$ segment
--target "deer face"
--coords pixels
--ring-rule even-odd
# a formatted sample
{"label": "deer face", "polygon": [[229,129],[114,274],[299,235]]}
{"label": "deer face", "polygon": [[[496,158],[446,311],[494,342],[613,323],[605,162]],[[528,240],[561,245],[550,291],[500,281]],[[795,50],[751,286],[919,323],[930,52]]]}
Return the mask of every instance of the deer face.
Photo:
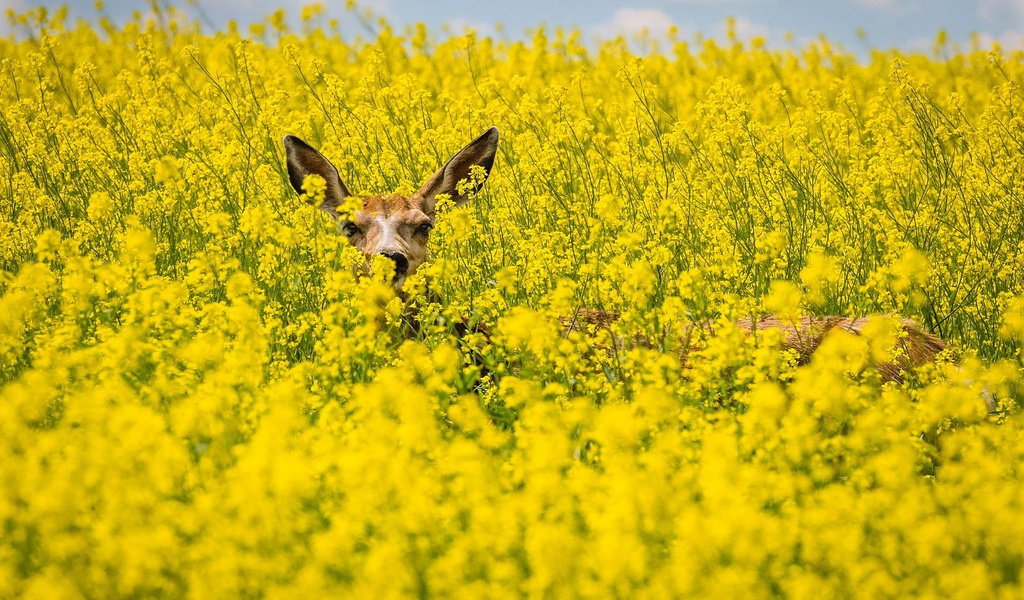
{"label": "deer face", "polygon": [[484,169],[485,179],[493,165],[498,141],[498,130],[492,127],[454,156],[432,176],[411,197],[397,194],[362,197],[362,208],[351,215],[339,215],[338,208],[351,194],[340,179],[337,169],[320,153],[297,137],[289,135],[284,138],[289,178],[294,189],[301,195],[303,180],[310,174],[320,175],[326,181],[325,200],[319,207],[336,219],[340,232],[368,258],[381,254],[395,261],[394,285],[397,289],[428,257],[427,241],[434,222],[437,195],[446,194],[459,206],[483,185],[480,181],[459,193],[458,182],[470,178],[470,168],[477,164]]}

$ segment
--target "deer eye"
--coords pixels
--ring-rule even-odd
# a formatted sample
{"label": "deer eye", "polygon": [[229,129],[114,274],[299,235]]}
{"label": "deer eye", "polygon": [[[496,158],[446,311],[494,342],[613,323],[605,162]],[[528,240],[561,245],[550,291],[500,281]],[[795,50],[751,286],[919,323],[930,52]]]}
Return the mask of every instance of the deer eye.
{"label": "deer eye", "polygon": [[426,222],[419,225],[415,231],[415,235],[421,235],[425,236],[429,234],[430,230],[433,228],[433,224],[430,222]]}
{"label": "deer eye", "polygon": [[360,233],[361,233],[360,229],[351,221],[347,221],[342,224],[341,229],[346,236],[351,237]]}

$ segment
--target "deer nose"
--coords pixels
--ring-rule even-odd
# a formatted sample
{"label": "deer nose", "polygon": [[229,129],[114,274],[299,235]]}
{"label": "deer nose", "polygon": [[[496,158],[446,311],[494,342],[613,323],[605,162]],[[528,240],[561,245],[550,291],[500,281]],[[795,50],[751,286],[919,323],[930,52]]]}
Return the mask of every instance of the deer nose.
{"label": "deer nose", "polygon": [[399,252],[384,252],[383,255],[391,259],[395,262],[395,276],[399,277],[403,276],[407,273],[409,264],[408,258],[403,254]]}

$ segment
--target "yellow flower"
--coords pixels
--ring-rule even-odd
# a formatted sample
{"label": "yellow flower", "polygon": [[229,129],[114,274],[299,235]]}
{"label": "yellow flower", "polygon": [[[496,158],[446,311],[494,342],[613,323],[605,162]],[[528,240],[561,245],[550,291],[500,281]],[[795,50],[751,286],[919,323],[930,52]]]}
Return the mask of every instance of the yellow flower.
{"label": "yellow flower", "polygon": [[801,313],[801,305],[803,300],[801,292],[799,288],[791,282],[785,281],[772,281],[771,288],[769,294],[764,301],[765,308],[772,313],[784,319],[793,319]]}
{"label": "yellow flower", "polygon": [[108,217],[113,210],[113,203],[109,195],[104,192],[96,192],[90,196],[88,205],[87,214],[89,218],[96,221],[100,221]]}
{"label": "yellow flower", "polygon": [[55,258],[60,248],[61,242],[61,233],[52,229],[48,229],[37,236],[35,252],[40,261],[49,261]]}

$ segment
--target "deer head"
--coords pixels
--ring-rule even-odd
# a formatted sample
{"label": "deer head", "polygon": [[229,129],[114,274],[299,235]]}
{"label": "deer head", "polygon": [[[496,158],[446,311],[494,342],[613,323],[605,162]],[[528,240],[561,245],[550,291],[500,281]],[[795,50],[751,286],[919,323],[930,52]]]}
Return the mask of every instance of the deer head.
{"label": "deer head", "polygon": [[368,259],[375,255],[382,255],[395,261],[394,287],[398,288],[428,257],[427,241],[434,222],[437,197],[445,193],[457,205],[463,204],[484,184],[482,179],[469,186],[463,185],[460,192],[459,182],[470,178],[471,166],[478,165],[484,168],[484,181],[493,166],[498,142],[498,129],[492,127],[454,156],[434,174],[411,196],[396,194],[362,196],[362,208],[351,215],[339,215],[338,208],[350,194],[335,166],[318,151],[297,137],[289,135],[284,138],[289,178],[293,188],[301,195],[304,178],[311,174],[319,175],[326,181],[325,198],[319,207],[335,219],[339,229]]}

